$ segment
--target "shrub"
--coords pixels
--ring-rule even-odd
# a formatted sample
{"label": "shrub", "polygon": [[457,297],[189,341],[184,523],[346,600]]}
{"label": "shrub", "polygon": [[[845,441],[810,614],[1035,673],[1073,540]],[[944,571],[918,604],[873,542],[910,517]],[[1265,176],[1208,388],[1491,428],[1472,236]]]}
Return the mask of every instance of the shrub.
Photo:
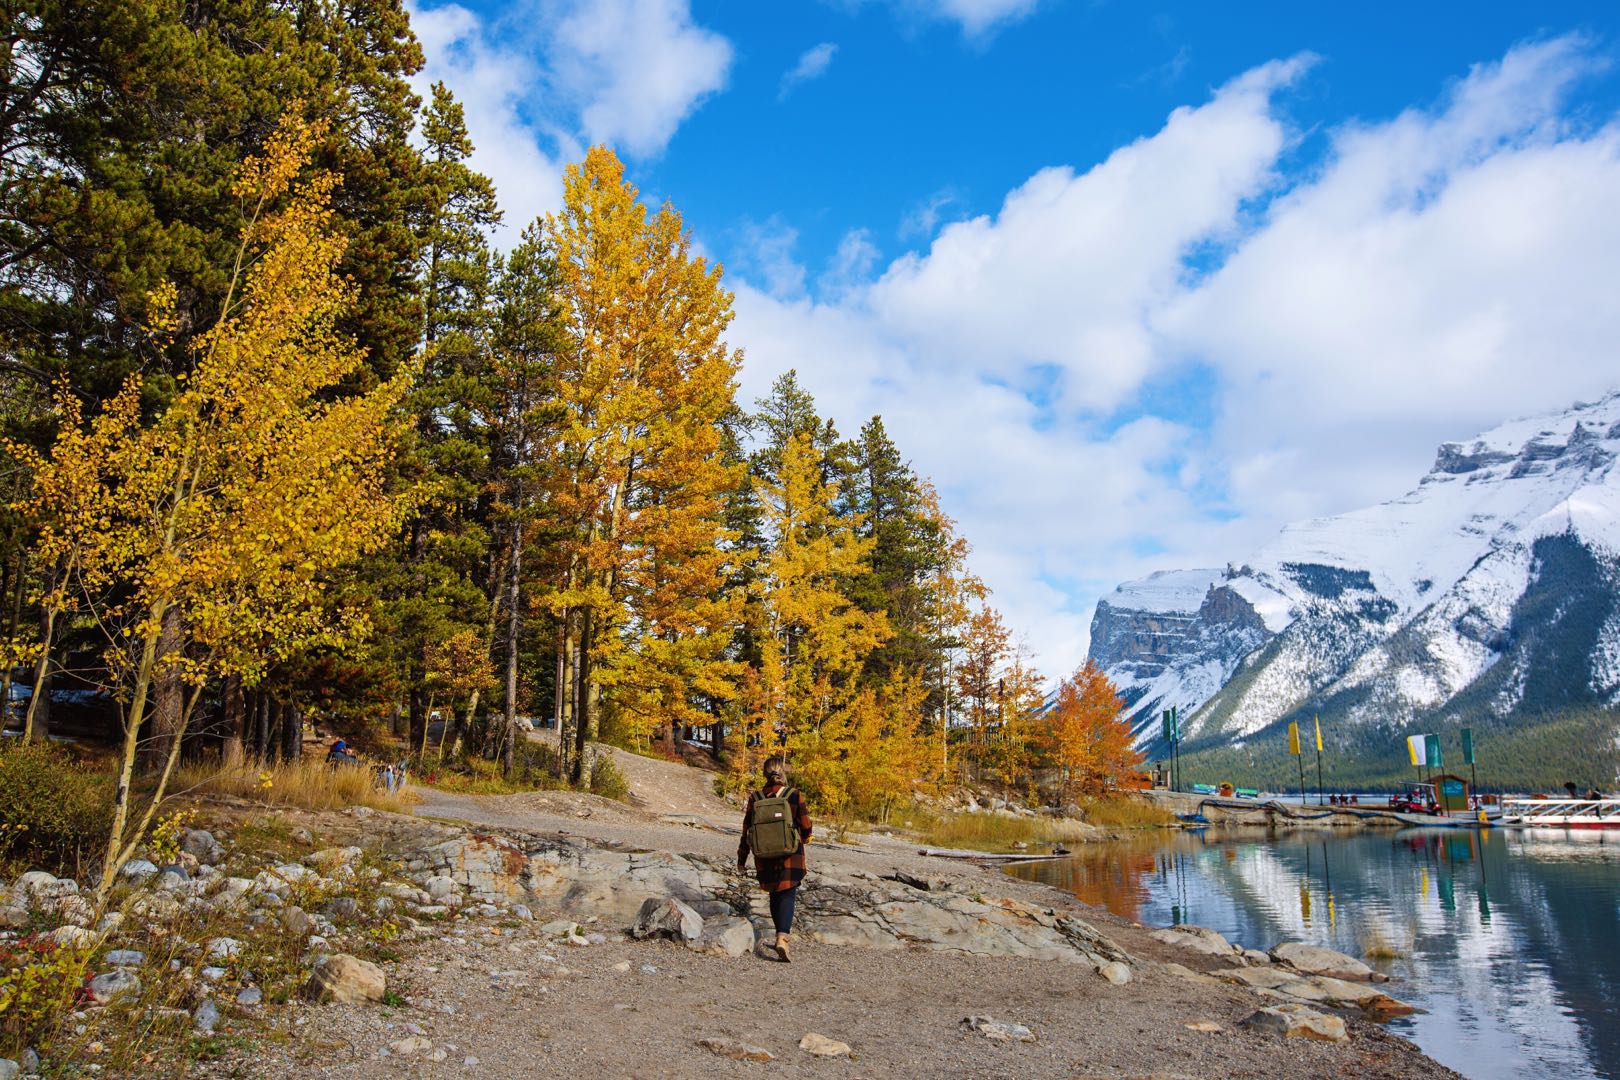
{"label": "shrub", "polygon": [[90,949],[59,947],[48,939],[26,938],[19,941],[0,944],[0,1054],[15,1056],[13,1052],[23,1047],[43,1042],[74,1003],[83,985]]}
{"label": "shrub", "polygon": [[85,871],[87,859],[98,855],[106,841],[106,824],[110,817],[112,789],[111,777],[79,764],[62,750],[40,743],[25,744],[8,741],[0,747],[0,862],[13,864],[27,862],[31,867],[79,876]]}
{"label": "shrub", "polygon": [[629,784],[623,772],[610,755],[600,754],[594,761],[591,774],[590,791],[594,794],[619,801],[628,801],[629,793]]}

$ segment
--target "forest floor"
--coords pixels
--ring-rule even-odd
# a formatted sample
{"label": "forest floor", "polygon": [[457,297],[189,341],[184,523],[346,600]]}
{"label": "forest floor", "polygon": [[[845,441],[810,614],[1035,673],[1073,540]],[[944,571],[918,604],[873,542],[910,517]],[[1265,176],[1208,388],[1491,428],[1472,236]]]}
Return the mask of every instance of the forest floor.
{"label": "forest floor", "polygon": [[[1156,1077],[1238,1078],[1455,1077],[1404,1040],[1361,1018],[1347,1019],[1352,1038],[1338,1044],[1279,1038],[1240,1026],[1264,1001],[1250,990],[1166,968],[1171,963],[1209,971],[1217,962],[1150,939],[1147,929],[1077,903],[1068,895],[967,863],[922,856],[914,843],[871,832],[810,847],[811,867],[944,878],[960,893],[1018,899],[1078,913],[1143,962],[1126,986],[1113,986],[1084,964],[918,950],[888,951],[797,941],[791,966],[755,954],[739,957],[699,954],[667,941],[636,942],[609,932],[606,943],[574,949],[544,936],[545,910],[516,927],[448,933],[405,945],[388,978],[406,1003],[392,1007],[288,1005],[250,1052],[198,1066],[198,1075],[252,1077],[565,1077]],[[487,830],[560,835],[615,848],[735,857],[739,811],[713,794],[713,774],[681,764],[616,752],[635,806],[563,791],[501,796],[451,795],[422,788],[418,816]],[[312,828],[356,841],[355,830],[409,827],[407,820],[380,813],[362,823],[342,815],[289,813]],[[971,1014],[1026,1025],[1033,1042],[993,1042],[963,1026]],[[769,1062],[732,1060],[699,1045],[702,1040],[734,1040],[770,1051]],[[798,1046],[812,1032],[849,1045],[847,1057],[818,1057]]]}

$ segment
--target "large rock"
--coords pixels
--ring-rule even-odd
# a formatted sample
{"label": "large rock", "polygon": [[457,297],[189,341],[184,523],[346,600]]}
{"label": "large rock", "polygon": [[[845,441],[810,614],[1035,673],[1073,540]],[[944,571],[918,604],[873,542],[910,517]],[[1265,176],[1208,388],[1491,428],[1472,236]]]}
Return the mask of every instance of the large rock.
{"label": "large rock", "polygon": [[819,1057],[833,1057],[848,1056],[851,1052],[851,1048],[847,1043],[829,1038],[818,1033],[811,1032],[803,1036],[799,1043],[799,1048]]}
{"label": "large rock", "polygon": [[654,937],[667,937],[688,942],[696,941],[702,936],[704,929],[704,920],[696,911],[678,899],[669,897],[664,899],[650,898],[645,901],[631,929],[632,936],[639,939]]}
{"label": "large rock", "polygon": [[1261,1009],[1243,1021],[1244,1025],[1252,1029],[1266,1032],[1284,1037],[1300,1037],[1319,1041],[1342,1042],[1350,1038],[1345,1024],[1341,1018],[1320,1013],[1304,1005],[1289,1003]]}
{"label": "large rock", "polygon": [[336,954],[320,958],[304,988],[305,996],[315,1001],[347,1004],[383,1000],[386,992],[386,978],[381,968],[376,965],[347,954]]}
{"label": "large rock", "polygon": [[1359,960],[1337,951],[1301,942],[1286,942],[1273,947],[1270,954],[1275,961],[1287,964],[1298,971],[1344,980],[1383,981],[1388,978],[1381,975]]}
{"label": "large rock", "polygon": [[746,955],[752,950],[755,940],[755,933],[752,924],[744,919],[733,916],[703,920],[703,930],[698,938],[687,942],[687,947],[694,951],[735,957]]}
{"label": "large rock", "polygon": [[1235,954],[1233,947],[1223,935],[1207,928],[1190,925],[1182,925],[1154,931],[1150,935],[1154,940],[1203,954],[1231,959]]}

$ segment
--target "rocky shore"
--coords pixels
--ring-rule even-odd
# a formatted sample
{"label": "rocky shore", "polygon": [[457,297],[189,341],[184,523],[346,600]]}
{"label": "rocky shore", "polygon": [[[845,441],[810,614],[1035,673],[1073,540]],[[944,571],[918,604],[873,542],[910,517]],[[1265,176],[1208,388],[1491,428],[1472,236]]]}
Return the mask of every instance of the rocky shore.
{"label": "rocky shore", "polygon": [[173,864],[133,863],[117,911],[94,922],[74,883],[33,873],[12,884],[0,902],[11,939],[30,933],[93,951],[92,971],[68,1040],[0,1067],[3,1080],[20,1073],[266,1077],[563,1076],[586,1070],[604,1076],[938,1076],[1453,1077],[1376,1022],[1406,1009],[1374,971],[1353,958],[1291,942],[1259,952],[1195,927],[1152,931],[1076,905],[1055,890],[918,854],[915,846],[878,834],[815,847],[799,910],[801,946],[791,967],[767,960],[764,898],[734,871],[735,828],[713,810],[673,816],[573,794],[496,797],[430,797],[417,817],[366,812],[267,814],[245,804],[209,804]]}

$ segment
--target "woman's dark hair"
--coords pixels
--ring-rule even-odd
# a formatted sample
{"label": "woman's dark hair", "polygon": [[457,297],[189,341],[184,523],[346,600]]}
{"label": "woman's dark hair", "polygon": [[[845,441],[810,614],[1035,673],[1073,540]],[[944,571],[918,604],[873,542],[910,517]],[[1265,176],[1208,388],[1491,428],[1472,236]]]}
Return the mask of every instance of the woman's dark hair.
{"label": "woman's dark hair", "polygon": [[762,767],[762,772],[768,773],[775,769],[786,771],[784,758],[780,755],[773,755],[764,761]]}

